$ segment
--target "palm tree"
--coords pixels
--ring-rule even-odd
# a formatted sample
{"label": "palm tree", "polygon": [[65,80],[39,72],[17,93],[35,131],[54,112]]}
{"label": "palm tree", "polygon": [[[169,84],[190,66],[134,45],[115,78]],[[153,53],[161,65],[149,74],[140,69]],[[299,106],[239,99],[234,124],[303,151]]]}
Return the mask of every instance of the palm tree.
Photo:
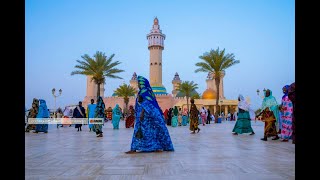
{"label": "palm tree", "polygon": [[178,91],[184,94],[185,94],[186,98],[187,98],[187,102],[188,116],[189,118],[189,98],[192,92],[196,90],[194,89],[197,89],[198,84],[197,84],[192,81],[191,82],[187,81],[183,81],[180,85],[179,83]]}
{"label": "palm tree", "polygon": [[[211,51],[205,53],[201,56],[199,58],[203,60],[203,62],[199,62],[195,64],[199,68],[195,70],[196,74],[198,72],[207,72],[214,73],[214,78],[217,89],[216,96],[216,107],[218,107],[219,99],[219,93],[220,95],[219,88],[221,75],[224,70],[236,64],[240,63],[240,61],[239,60],[235,60],[235,57],[233,53],[229,54],[225,54],[225,50],[224,48],[221,52],[218,46],[217,50],[209,50]],[[215,120],[217,123],[218,119],[218,115],[219,114],[215,113]]]}
{"label": "palm tree", "polygon": [[136,90],[132,87],[130,85],[124,84],[120,86],[113,92],[117,95],[117,96],[122,97],[124,98],[125,108],[125,113],[127,110],[128,105],[129,101],[129,98],[130,96],[134,96],[136,94]]}
{"label": "palm tree", "polygon": [[97,51],[93,58],[86,54],[80,57],[85,61],[76,60],[79,64],[74,67],[79,70],[76,70],[72,72],[71,71],[71,75],[79,74],[88,76],[92,76],[91,82],[93,80],[97,86],[97,97],[100,96],[100,84],[105,83],[106,77],[111,78],[115,78],[122,79],[121,77],[114,75],[116,74],[125,71],[115,68],[115,67],[121,63],[118,61],[112,62],[112,60],[115,55],[116,54],[113,54],[109,57],[105,56],[105,53],[104,53]]}
{"label": "palm tree", "polygon": [[197,93],[195,95],[194,93],[191,97],[191,98],[196,99],[200,99],[201,95]]}

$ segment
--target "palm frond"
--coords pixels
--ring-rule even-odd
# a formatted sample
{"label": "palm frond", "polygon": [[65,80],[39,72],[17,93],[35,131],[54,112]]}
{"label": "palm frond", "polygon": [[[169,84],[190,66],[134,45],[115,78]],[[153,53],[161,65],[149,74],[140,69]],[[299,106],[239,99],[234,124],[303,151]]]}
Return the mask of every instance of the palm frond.
{"label": "palm frond", "polygon": [[132,96],[134,96],[136,94],[136,90],[132,87],[129,85],[124,84],[120,86],[113,92],[116,94],[120,97],[122,97],[126,98]]}
{"label": "palm frond", "polygon": [[219,77],[219,73],[224,70],[236,64],[240,63],[240,61],[239,60],[235,60],[235,57],[233,53],[229,54],[226,54],[224,49],[220,51],[218,46],[218,48],[215,50],[211,49],[209,52],[205,52],[202,56],[199,56],[200,59],[204,61],[196,63],[196,66],[199,68],[195,70],[196,74],[198,72],[214,72],[216,73],[216,77]]}
{"label": "palm frond", "polygon": [[80,74],[83,75],[88,75],[87,72],[78,70],[74,70],[76,71],[72,71],[71,74],[72,75]]}
{"label": "palm frond", "polygon": [[107,77],[115,79],[123,79],[123,78],[115,75],[109,74],[111,75],[104,75]]}

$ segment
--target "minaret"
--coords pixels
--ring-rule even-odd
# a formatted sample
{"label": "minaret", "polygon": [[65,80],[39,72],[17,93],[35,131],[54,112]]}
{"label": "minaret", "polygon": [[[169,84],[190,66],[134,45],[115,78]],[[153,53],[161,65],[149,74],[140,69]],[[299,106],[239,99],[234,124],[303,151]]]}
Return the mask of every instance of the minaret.
{"label": "minaret", "polygon": [[[96,102],[97,96],[97,83],[96,85],[92,79],[92,76],[87,76],[87,81],[86,96],[90,98],[90,99],[94,99]],[[100,84],[100,96],[103,97],[104,97],[104,84],[102,84],[104,83]]]}
{"label": "minaret", "polygon": [[176,96],[178,92],[179,85],[181,84],[181,81],[178,73],[176,72],[174,77],[172,81],[173,87],[172,93],[173,97],[177,97]]}
{"label": "minaret", "polygon": [[130,81],[130,86],[133,87],[138,93],[138,86],[137,75],[135,71]]}
{"label": "minaret", "polygon": [[148,48],[150,52],[150,76],[149,80],[150,84],[152,87],[155,94],[167,94],[165,89],[163,85],[162,84],[162,51],[164,48],[164,44],[165,36],[160,29],[159,22],[157,18],[155,18],[154,21],[153,26],[150,33],[147,35],[148,43]]}

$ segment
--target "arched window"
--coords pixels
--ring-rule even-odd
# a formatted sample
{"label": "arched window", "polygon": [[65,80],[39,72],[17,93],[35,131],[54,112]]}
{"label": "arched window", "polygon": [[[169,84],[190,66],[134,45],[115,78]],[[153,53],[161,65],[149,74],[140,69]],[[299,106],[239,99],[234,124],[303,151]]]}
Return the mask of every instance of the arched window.
{"label": "arched window", "polygon": [[159,66],[161,66],[161,63],[159,63]]}
{"label": "arched window", "polygon": [[155,62],[155,65],[157,65],[157,62]]}
{"label": "arched window", "polygon": [[152,63],[149,65],[154,65]]}

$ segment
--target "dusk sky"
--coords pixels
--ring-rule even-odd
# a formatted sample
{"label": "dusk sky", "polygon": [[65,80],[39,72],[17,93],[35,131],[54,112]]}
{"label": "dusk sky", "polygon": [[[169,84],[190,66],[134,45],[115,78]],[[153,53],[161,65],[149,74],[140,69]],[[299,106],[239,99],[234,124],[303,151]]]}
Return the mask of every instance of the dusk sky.
{"label": "dusk sky", "polygon": [[172,79],[177,71],[182,81],[193,81],[198,84],[197,92],[202,94],[205,90],[207,73],[195,73],[196,63],[202,61],[198,58],[204,53],[216,48],[225,49],[227,53],[234,53],[235,58],[241,62],[226,70],[224,81],[225,95],[227,99],[236,99],[240,93],[245,97],[250,97],[253,108],[261,107],[262,99],[257,96],[256,90],[266,88],[271,89],[278,102],[281,103],[282,87],[295,81],[295,0],[289,0],[197,0],[153,1],[141,0],[131,1],[120,0],[116,1],[96,0],[26,0],[25,29],[25,107],[30,109],[33,98],[45,99],[49,109],[54,108],[54,99],[51,92],[52,88],[63,89],[62,95],[57,98],[57,107],[62,107],[82,101],[86,95],[86,77],[82,75],[70,75],[81,56],[85,54],[92,56],[98,51],[105,52],[107,56],[115,54],[114,60],[123,62],[117,67],[126,71],[119,74],[124,80],[114,79],[106,79],[105,96],[111,96],[114,90],[124,82],[128,84],[134,72],[149,79],[149,53],[146,36],[150,32],[155,16],[159,19],[160,28],[166,36],[162,57],[163,67],[163,84],[171,95],[172,88]]}

